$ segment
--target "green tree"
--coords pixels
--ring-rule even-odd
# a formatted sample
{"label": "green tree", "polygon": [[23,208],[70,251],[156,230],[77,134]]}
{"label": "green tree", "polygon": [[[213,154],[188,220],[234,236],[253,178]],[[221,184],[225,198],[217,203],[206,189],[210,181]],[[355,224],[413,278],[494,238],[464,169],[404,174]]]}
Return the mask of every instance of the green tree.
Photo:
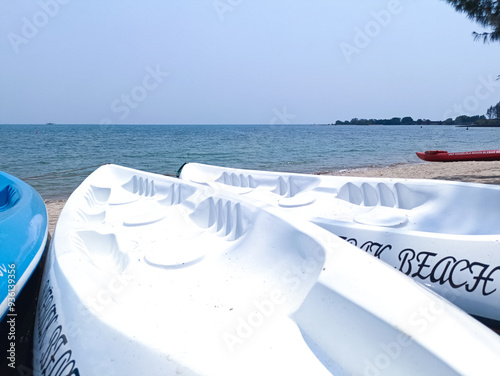
{"label": "green tree", "polygon": [[393,117],[389,122],[390,125],[400,125],[401,123],[401,118],[397,117]]}
{"label": "green tree", "polygon": [[500,41],[500,2],[493,0],[444,0],[453,6],[459,12],[465,13],[469,19],[475,21],[485,28],[491,29],[491,31],[481,33],[473,32],[474,40],[483,40],[483,42],[494,41]]}
{"label": "green tree", "polygon": [[488,119],[492,119],[494,117],[493,110],[493,106],[492,106],[488,108],[486,114],[488,118]]}
{"label": "green tree", "polygon": [[489,107],[486,114],[489,119],[499,119],[500,117],[500,102],[493,106]]}
{"label": "green tree", "polygon": [[408,116],[407,117],[403,117],[401,120],[401,124],[404,125],[410,125],[414,124],[414,119],[413,121],[412,117]]}

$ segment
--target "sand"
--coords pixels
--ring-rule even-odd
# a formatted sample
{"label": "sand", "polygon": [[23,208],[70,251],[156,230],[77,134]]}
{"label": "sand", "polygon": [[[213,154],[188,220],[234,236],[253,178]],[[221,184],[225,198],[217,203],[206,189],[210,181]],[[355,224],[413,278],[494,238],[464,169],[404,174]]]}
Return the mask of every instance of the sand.
{"label": "sand", "polygon": [[45,200],[45,202],[47,209],[49,221],[49,232],[52,237],[54,230],[54,229],[57,222],[59,216],[66,202],[66,200]]}
{"label": "sand", "polygon": [[[500,161],[488,161],[486,162],[459,162],[437,163],[401,164],[383,168],[369,168],[328,173],[328,175],[343,176],[377,177],[398,178],[429,179],[435,179],[500,185]],[[47,200],[46,202],[49,218],[49,231],[52,236],[58,217],[67,200]]]}
{"label": "sand", "polygon": [[443,163],[433,162],[414,164],[404,164],[396,165],[384,168],[372,168],[344,171],[337,173],[329,173],[329,175],[351,176],[374,177],[401,178],[426,179],[435,179],[479,183],[500,185],[500,161],[490,161],[478,162],[474,161],[472,162],[451,162]]}

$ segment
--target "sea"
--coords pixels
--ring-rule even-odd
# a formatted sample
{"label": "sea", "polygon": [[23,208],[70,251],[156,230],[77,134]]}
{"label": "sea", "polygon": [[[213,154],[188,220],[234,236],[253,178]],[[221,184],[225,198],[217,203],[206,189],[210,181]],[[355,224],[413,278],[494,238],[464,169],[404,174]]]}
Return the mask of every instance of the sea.
{"label": "sea", "polygon": [[93,171],[101,165],[111,163],[161,174],[174,175],[185,162],[196,162],[229,167],[304,173],[324,173],[345,170],[390,166],[400,164],[428,163],[418,159],[415,152],[429,150],[466,151],[500,149],[500,128],[481,128],[429,125],[416,125],[394,126],[385,125],[367,126],[347,125],[343,126],[307,124],[301,125],[284,124],[264,125],[67,125],[53,124],[43,125],[0,125],[0,170],[29,182],[46,200],[65,199]]}

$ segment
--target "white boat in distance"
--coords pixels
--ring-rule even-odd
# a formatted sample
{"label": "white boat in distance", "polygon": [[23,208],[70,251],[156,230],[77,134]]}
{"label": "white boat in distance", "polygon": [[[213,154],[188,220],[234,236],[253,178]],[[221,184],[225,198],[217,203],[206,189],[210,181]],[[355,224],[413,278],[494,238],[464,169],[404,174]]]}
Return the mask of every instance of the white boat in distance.
{"label": "white boat in distance", "polygon": [[310,221],[328,230],[389,264],[440,294],[469,313],[494,326],[500,326],[500,186],[433,180],[345,177],[299,174],[235,169],[192,163],[188,163],[181,168],[180,178],[186,181],[200,183],[266,202]]}
{"label": "white boat in distance", "polygon": [[213,376],[278,375],[437,375],[496,374],[500,368],[500,337],[464,312],[392,268],[321,228],[271,207],[264,208],[244,198],[172,178],[108,164],[96,170],[72,194],[61,213],[52,240],[38,303],[34,343],[34,375],[209,375]]}

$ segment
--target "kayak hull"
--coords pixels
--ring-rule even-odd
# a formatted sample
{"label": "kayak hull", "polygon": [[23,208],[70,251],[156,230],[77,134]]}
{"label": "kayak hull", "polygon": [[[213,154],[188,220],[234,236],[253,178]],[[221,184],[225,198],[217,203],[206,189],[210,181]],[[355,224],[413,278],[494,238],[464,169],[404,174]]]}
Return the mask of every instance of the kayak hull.
{"label": "kayak hull", "polygon": [[500,321],[500,208],[500,186],[432,180],[341,177],[269,172],[233,169],[190,163],[183,167],[179,178],[189,181],[209,185],[214,188],[228,190],[272,205],[291,214],[304,218],[330,231],[442,295],[472,315],[489,320],[497,326]]}
{"label": "kayak hull", "polygon": [[0,172],[0,289],[1,293],[0,300],[0,317],[4,320],[8,312],[15,313],[15,299],[22,290],[40,261],[46,245],[48,234],[48,223],[46,207],[41,197],[31,186],[8,174]]}
{"label": "kayak hull", "polygon": [[[56,370],[62,375],[92,374],[99,375],[157,375],[174,374],[197,375],[328,375],[369,374],[383,370],[386,375],[465,374],[478,370],[485,374],[500,367],[500,340],[497,335],[457,308],[395,270],[321,228],[263,203],[180,180],[108,164],[88,177],[67,201],[54,232],[40,295],[35,326],[34,375],[50,374]],[[432,318],[419,321],[421,311],[430,309]],[[387,348],[398,356],[388,357]]]}
{"label": "kayak hull", "polygon": [[45,205],[41,197],[32,187],[20,180],[4,172],[0,172],[0,315],[2,319],[0,323],[0,353],[4,354],[0,360],[0,374],[11,374],[16,368],[20,371],[31,368],[32,359],[34,316],[42,271],[45,251],[47,247],[48,229],[47,213]]}
{"label": "kayak hull", "polygon": [[416,153],[419,158],[425,161],[436,162],[443,162],[466,161],[493,161],[500,160],[500,150],[487,150],[481,151],[459,152],[455,152],[449,153],[445,151],[433,150],[434,151],[418,152]]}

